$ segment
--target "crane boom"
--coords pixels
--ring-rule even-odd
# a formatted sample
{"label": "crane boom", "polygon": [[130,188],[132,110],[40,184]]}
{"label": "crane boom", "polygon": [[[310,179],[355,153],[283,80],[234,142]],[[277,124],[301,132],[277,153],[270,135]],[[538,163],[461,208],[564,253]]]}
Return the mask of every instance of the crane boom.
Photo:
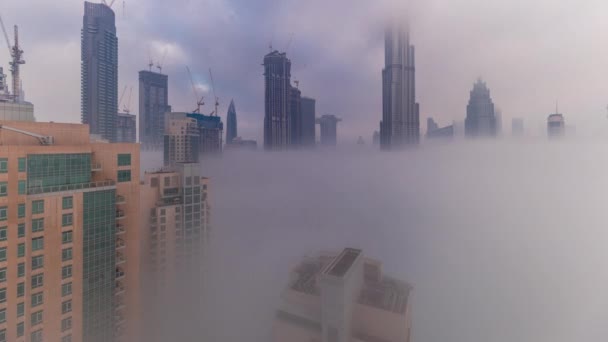
{"label": "crane boom", "polygon": [[129,95],[127,103],[125,106],[124,111],[125,113],[130,114],[130,109],[132,94],[133,87],[131,86]]}
{"label": "crane boom", "polygon": [[213,93],[215,100],[215,106],[214,113],[217,117],[218,113],[219,99],[216,95],[214,82],[211,69],[210,67],[209,70],[210,77]]}
{"label": "crane boom", "polygon": [[1,15],[0,18],[0,25],[2,29],[9,52],[12,56],[12,50],[9,38],[4,24]]}
{"label": "crane boom", "polygon": [[118,108],[120,108],[122,103],[123,98],[127,89],[127,88],[126,84],[125,87],[124,87],[120,97],[119,100],[118,104]]}
{"label": "crane boom", "polygon": [[54,137],[52,136],[45,136],[35,133],[26,131],[0,124],[0,129],[4,129],[10,131],[26,135],[37,138],[40,144],[45,146],[49,146],[54,144]]}
{"label": "crane boom", "polygon": [[193,80],[191,72],[188,66],[186,66],[191,83],[194,95],[195,95],[195,97],[197,105],[197,109],[194,110],[195,113],[200,113],[200,107],[205,104],[204,103],[203,101],[204,99],[204,94],[199,100],[198,96],[198,92],[196,91],[196,87]]}

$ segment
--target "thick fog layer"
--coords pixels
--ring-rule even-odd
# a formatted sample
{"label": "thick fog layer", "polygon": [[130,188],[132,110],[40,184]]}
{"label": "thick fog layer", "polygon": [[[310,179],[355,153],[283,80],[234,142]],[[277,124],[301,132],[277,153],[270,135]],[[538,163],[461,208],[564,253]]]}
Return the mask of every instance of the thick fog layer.
{"label": "thick fog layer", "polygon": [[212,212],[214,229],[206,294],[205,335],[208,341],[269,341],[273,315],[291,268],[305,255],[350,246],[362,248],[368,256],[382,260],[386,271],[413,284],[413,342],[449,341],[454,342],[539,342],[604,341],[608,338],[608,311],[606,266],[608,238],[606,226],[606,189],[607,143],[467,143],[423,147],[403,153],[381,153],[368,146],[359,149],[294,153],[226,153],[222,159],[206,162],[202,170],[211,178]]}

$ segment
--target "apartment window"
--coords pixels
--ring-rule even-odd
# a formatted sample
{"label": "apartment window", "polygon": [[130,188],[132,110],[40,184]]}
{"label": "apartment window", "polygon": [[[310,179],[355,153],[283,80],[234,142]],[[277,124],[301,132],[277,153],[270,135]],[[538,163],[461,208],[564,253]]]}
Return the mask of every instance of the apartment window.
{"label": "apartment window", "polygon": [[6,342],[6,329],[2,329],[1,331],[0,329],[0,342]]}
{"label": "apartment window", "polygon": [[69,283],[63,284],[62,285],[62,297],[67,296],[71,294],[72,294],[72,284],[70,281]]}
{"label": "apartment window", "polygon": [[18,158],[18,172],[25,172],[26,170],[26,158]]}
{"label": "apartment window", "polygon": [[73,198],[72,196],[62,197],[62,209],[69,209],[73,208]]}
{"label": "apartment window", "polygon": [[62,279],[64,279],[68,278],[72,276],[72,265],[68,265],[63,267],[62,268]]}
{"label": "apartment window", "polygon": [[24,316],[25,306],[26,305],[22,302],[17,304],[17,317],[21,317]]}
{"label": "apartment window", "polygon": [[0,241],[6,241],[7,239],[7,227],[0,227]]}
{"label": "apartment window", "polygon": [[170,186],[170,177],[164,177],[164,186],[166,187]]}
{"label": "apartment window", "polygon": [[39,329],[39,330],[32,332],[31,335],[30,341],[33,342],[43,342],[43,333],[42,329]]}
{"label": "apartment window", "polygon": [[120,170],[117,172],[117,176],[118,182],[127,182],[131,181],[131,171],[129,170]]}
{"label": "apartment window", "polygon": [[39,232],[44,230],[44,218],[39,218],[41,219],[33,219],[32,222],[32,232],[34,233]]}
{"label": "apartment window", "polygon": [[17,284],[17,297],[23,297],[25,293],[25,283],[23,282]]}
{"label": "apartment window", "polygon": [[26,205],[22,203],[23,204],[18,204],[18,218],[24,218],[26,215]]}
{"label": "apartment window", "polygon": [[32,270],[35,270],[43,267],[44,265],[44,255],[38,255],[40,256],[36,256],[32,257],[31,266]]}
{"label": "apartment window", "polygon": [[0,182],[0,197],[3,197],[7,196],[8,192],[8,183],[6,182]]}
{"label": "apartment window", "polygon": [[25,195],[26,193],[26,181],[24,180],[19,180],[18,183],[18,194],[21,195]]}
{"label": "apartment window", "polygon": [[6,261],[7,257],[7,248],[5,247],[1,247],[0,250],[0,261]]}
{"label": "apartment window", "polygon": [[63,319],[61,323],[61,331],[64,332],[72,328],[72,318],[70,317]]}
{"label": "apartment window", "polygon": [[72,248],[66,248],[62,250],[62,261],[67,261],[72,260]]}
{"label": "apartment window", "polygon": [[62,232],[62,243],[64,244],[73,242],[72,241],[73,236],[73,232],[71,231],[65,231],[67,232]]}
{"label": "apartment window", "polygon": [[44,282],[44,274],[40,273],[42,274],[33,275],[31,278],[31,288],[34,289],[43,286]]}
{"label": "apartment window", "polygon": [[23,277],[25,274],[25,263],[19,263],[17,267],[17,276],[19,277]]}
{"label": "apartment window", "polygon": [[0,158],[0,173],[7,173],[8,171],[8,159],[6,158]]}
{"label": "apartment window", "polygon": [[33,294],[31,298],[31,305],[32,307],[36,307],[43,304],[43,292],[38,292],[40,293]]}
{"label": "apartment window", "polygon": [[62,217],[62,225],[63,227],[70,226],[73,224],[73,214],[69,213],[70,214],[63,214]]}
{"label": "apartment window", "polygon": [[6,302],[6,290],[7,292],[6,288],[2,288],[1,290],[0,288],[0,303],[2,303]]}
{"label": "apartment window", "polygon": [[7,219],[8,209],[5,205],[4,207],[0,207],[0,221],[6,221]]}
{"label": "apartment window", "polygon": [[7,273],[7,268],[5,267],[1,268],[0,269],[0,283],[2,283],[6,281]]}
{"label": "apartment window", "polygon": [[40,237],[36,238],[33,238],[32,241],[32,251],[36,251],[41,250],[44,248],[44,237]]}
{"label": "apartment window", "polygon": [[118,166],[130,166],[131,164],[131,154],[118,154]]}
{"label": "apartment window", "polygon": [[17,257],[24,257],[25,255],[25,243],[20,243],[19,245],[18,243],[17,253]]}
{"label": "apartment window", "polygon": [[24,322],[21,322],[17,324],[17,337],[21,337],[24,336]]}
{"label": "apartment window", "polygon": [[[0,309],[0,323],[5,323],[6,321],[6,309]],[[0,341],[2,341],[1,338]]]}
{"label": "apartment window", "polygon": [[34,326],[39,324],[43,322],[43,311],[41,310],[31,314],[31,325]]}
{"label": "apartment window", "polygon": [[25,223],[19,223],[17,227],[18,229],[18,238],[22,238],[25,237]]}
{"label": "apartment window", "polygon": [[32,202],[32,214],[39,214],[44,213],[44,200],[36,200]]}
{"label": "apartment window", "polygon": [[62,302],[62,314],[64,314],[68,313],[72,311],[72,302],[71,300],[67,300],[67,301]]}
{"label": "apartment window", "polygon": [[71,335],[67,335],[63,337],[62,338],[61,342],[72,342],[72,335],[70,334]]}

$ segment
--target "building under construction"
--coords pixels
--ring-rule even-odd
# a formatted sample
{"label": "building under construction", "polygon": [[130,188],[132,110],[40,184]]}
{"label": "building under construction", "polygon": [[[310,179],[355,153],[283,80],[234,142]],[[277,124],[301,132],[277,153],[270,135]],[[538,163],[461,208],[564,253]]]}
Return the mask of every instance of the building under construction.
{"label": "building under construction", "polygon": [[211,115],[207,115],[196,113],[192,113],[187,116],[196,120],[200,136],[200,145],[199,152],[202,157],[216,155],[222,153],[223,138],[222,140],[223,132],[223,123],[219,116]]}

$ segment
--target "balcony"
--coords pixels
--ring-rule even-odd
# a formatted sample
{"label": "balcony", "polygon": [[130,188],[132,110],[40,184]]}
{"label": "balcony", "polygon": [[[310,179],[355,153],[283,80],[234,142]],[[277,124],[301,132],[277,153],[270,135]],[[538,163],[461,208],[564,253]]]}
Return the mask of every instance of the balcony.
{"label": "balcony", "polygon": [[116,269],[116,280],[120,280],[125,278],[125,273],[122,267],[117,266]]}
{"label": "balcony", "polygon": [[121,281],[116,281],[115,284],[115,289],[114,294],[116,295],[120,295],[124,294],[125,290],[125,288]]}
{"label": "balcony", "polygon": [[125,318],[121,315],[117,314],[114,315],[115,324],[117,325],[121,325],[125,323],[126,322]]}
{"label": "balcony", "polygon": [[32,195],[50,193],[59,192],[90,189],[106,187],[115,186],[115,181],[111,180],[106,180],[102,181],[91,182],[83,183],[71,184],[48,186],[34,186],[27,189],[27,194]]}
{"label": "balcony", "polygon": [[124,240],[120,238],[117,238],[116,241],[116,250],[123,249],[126,247],[126,244]]}
{"label": "balcony", "polygon": [[117,252],[116,255],[116,265],[124,264],[126,262],[126,258],[123,253]]}
{"label": "balcony", "polygon": [[122,210],[116,210],[116,218],[117,220],[121,220],[126,218],[126,215],[124,211]]}
{"label": "balcony", "polygon": [[119,223],[116,223],[116,234],[122,234],[126,233],[126,229],[125,226]]}
{"label": "balcony", "polygon": [[119,195],[117,195],[116,198],[116,204],[119,205],[126,204],[126,200],[125,196]]}

